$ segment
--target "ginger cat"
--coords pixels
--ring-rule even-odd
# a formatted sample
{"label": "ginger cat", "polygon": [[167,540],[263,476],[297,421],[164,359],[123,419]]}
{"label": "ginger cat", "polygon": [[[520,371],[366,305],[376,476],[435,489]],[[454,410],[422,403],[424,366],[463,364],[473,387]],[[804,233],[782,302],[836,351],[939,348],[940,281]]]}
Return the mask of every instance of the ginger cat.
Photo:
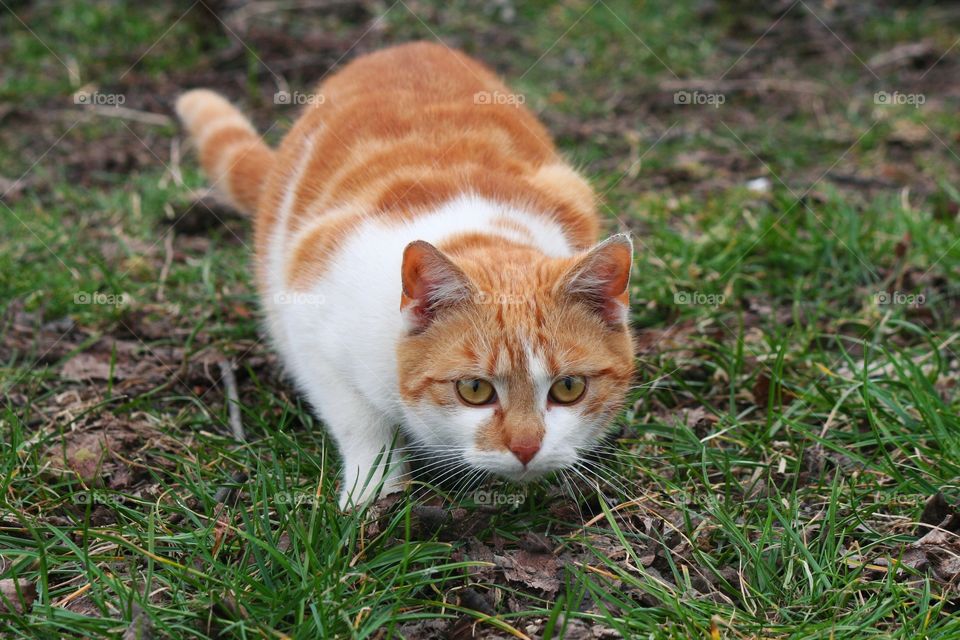
{"label": "ginger cat", "polygon": [[340,503],[344,508],[372,499],[381,483],[384,493],[398,489],[408,474],[403,454],[414,450],[429,464],[443,464],[464,475],[481,471],[521,482],[573,465],[602,438],[623,403],[634,372],[632,340],[627,324],[632,245],[627,235],[616,235],[597,245],[599,222],[592,188],[560,157],[544,127],[487,68],[463,54],[435,44],[411,43],[362,56],[323,82],[277,150],[266,146],[245,117],[218,94],[200,88],[180,96],[175,109],[195,141],[204,170],[237,208],[255,216],[257,278],[270,336],[298,386],[334,438],[343,460]]}

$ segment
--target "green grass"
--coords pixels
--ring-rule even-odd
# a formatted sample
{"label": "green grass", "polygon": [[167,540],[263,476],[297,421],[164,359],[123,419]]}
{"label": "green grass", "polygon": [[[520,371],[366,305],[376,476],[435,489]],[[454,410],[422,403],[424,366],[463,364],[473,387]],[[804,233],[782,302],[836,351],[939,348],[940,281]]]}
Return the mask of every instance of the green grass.
{"label": "green grass", "polygon": [[[235,38],[200,11],[118,2],[13,5],[0,9],[0,28],[11,37],[0,46],[0,175],[27,180],[26,190],[0,199],[0,576],[37,592],[23,612],[0,600],[0,636],[119,638],[133,621],[150,621],[153,637],[469,637],[579,637],[594,624],[632,638],[953,638],[960,634],[956,587],[906,562],[926,500],[939,491],[956,501],[960,470],[958,279],[960,264],[958,105],[945,80],[957,68],[956,49],[925,74],[956,35],[957,12],[924,3],[910,9],[796,4],[766,38],[757,39],[779,17],[740,3],[601,2],[496,4],[424,2],[268,12],[245,25],[226,20],[247,46],[225,55]],[[336,509],[338,460],[332,443],[287,383],[261,334],[249,263],[250,224],[241,218],[191,211],[191,191],[205,185],[191,157],[171,151],[177,128],[98,115],[73,103],[72,93],[85,85],[123,97],[130,110],[167,114],[177,91],[210,82],[245,104],[274,140],[294,115],[270,104],[278,68],[293,88],[308,86],[365,33],[357,52],[412,38],[440,38],[487,61],[526,95],[566,152],[603,192],[609,227],[630,229],[639,251],[631,290],[640,370],[615,442],[554,485],[496,490],[524,496],[521,504],[489,508],[467,495],[462,504],[406,499],[354,515]],[[898,45],[928,38],[937,54],[920,66],[866,68],[810,14],[813,10],[864,62]],[[236,361],[247,442],[231,438],[218,363]],[[720,107],[674,104],[678,78],[719,81]],[[320,32],[334,43],[300,68],[282,66],[303,50],[284,40]],[[923,93],[923,107],[875,105],[878,90]],[[106,366],[94,380],[73,380],[65,372],[79,354]],[[823,176],[828,171],[886,184],[865,189]],[[224,217],[200,231],[171,222]],[[771,91],[756,86],[758,77],[798,84]],[[771,191],[750,191],[746,182],[764,175]],[[84,294],[123,303],[81,304]],[[793,91],[801,82],[818,83],[814,94]],[[111,446],[101,460],[97,433]]]}

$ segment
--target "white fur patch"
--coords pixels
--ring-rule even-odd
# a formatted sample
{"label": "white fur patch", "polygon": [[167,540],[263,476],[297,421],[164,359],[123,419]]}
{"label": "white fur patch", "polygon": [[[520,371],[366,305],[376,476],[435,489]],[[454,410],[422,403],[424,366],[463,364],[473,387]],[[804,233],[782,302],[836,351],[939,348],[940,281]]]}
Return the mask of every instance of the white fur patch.
{"label": "white fur patch", "polygon": [[[283,277],[290,248],[310,227],[291,233],[287,225],[297,183],[305,170],[306,160],[300,164],[281,205],[277,227],[272,233],[267,256],[269,279],[264,305],[268,311],[270,332],[295,380],[336,440],[348,472],[371,461],[371,451],[391,444],[396,426],[402,424],[427,445],[462,451],[468,459],[488,469],[509,473],[522,471],[522,464],[511,454],[481,455],[472,450],[477,427],[489,419],[490,409],[461,408],[452,411],[434,406],[406,407],[398,395],[396,346],[404,331],[400,305],[402,255],[406,245],[417,239],[436,244],[453,235],[476,231],[530,244],[530,238],[493,220],[507,217],[532,231],[533,244],[547,256],[566,257],[574,253],[559,224],[541,216],[467,194],[443,205],[436,211],[402,223],[370,217],[336,251],[323,277],[303,291],[291,292]],[[559,413],[548,417],[548,430],[543,452],[533,459],[530,470],[570,461],[569,443],[574,417]]]}

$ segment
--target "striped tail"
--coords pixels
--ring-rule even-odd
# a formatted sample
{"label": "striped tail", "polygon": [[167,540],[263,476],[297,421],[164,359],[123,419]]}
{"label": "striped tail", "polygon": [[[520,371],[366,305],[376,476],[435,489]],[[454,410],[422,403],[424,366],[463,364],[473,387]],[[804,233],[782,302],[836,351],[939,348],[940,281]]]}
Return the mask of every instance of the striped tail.
{"label": "striped tail", "polygon": [[213,91],[202,89],[187,91],[176,102],[176,112],[195,143],[204,172],[215,187],[227,196],[231,203],[242,212],[252,214],[256,212],[260,196],[275,154],[261,139],[248,119],[225,99]]}

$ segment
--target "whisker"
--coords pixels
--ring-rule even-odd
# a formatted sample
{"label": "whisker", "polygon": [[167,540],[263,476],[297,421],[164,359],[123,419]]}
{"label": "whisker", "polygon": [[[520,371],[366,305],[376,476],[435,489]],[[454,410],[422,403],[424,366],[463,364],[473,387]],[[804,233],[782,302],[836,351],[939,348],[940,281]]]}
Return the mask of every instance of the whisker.
{"label": "whisker", "polygon": [[576,466],[569,467],[570,470],[581,478],[597,493],[598,499],[602,500],[606,499],[598,484],[594,482],[588,477]]}
{"label": "whisker", "polygon": [[[581,501],[586,503],[586,499],[583,495],[571,480],[566,469],[561,469],[562,480],[565,487],[570,492],[570,498],[573,502],[579,516],[581,522],[586,522],[586,519],[581,508]],[[580,495],[580,500],[574,494],[574,490]]]}
{"label": "whisker", "polygon": [[597,479],[602,481],[624,496],[630,496],[632,492],[627,489],[625,482],[630,481],[624,476],[590,461],[581,460],[576,465],[581,471],[595,475]]}
{"label": "whisker", "polygon": [[616,450],[608,452],[614,455],[614,460],[608,460],[597,455],[597,451],[594,449],[581,454],[577,464],[582,464],[584,469],[589,470],[599,476],[612,485],[615,484],[622,491],[627,494],[631,493],[625,489],[631,484],[630,479],[615,470],[609,463],[615,461],[617,454]]}
{"label": "whisker", "polygon": [[421,490],[428,491],[431,489],[442,489],[443,485],[449,478],[454,477],[458,474],[470,469],[470,465],[465,460],[454,464],[443,470],[440,476],[434,479],[428,479],[421,482]]}
{"label": "whisker", "polygon": [[620,457],[641,460],[660,461],[668,459],[670,456],[662,455],[644,454],[625,450],[619,447],[607,445],[595,445],[582,451],[580,455],[587,456],[594,454],[609,454]]}
{"label": "whisker", "polygon": [[[452,502],[455,504],[460,504],[467,491],[478,486],[482,483],[485,473],[484,469],[477,469],[470,473],[462,483],[463,486],[458,491],[456,486],[453,492],[453,497]],[[461,486],[459,482],[457,486]]]}
{"label": "whisker", "polygon": [[[429,463],[445,462],[463,459],[462,454],[456,453],[458,454],[441,455],[429,456],[425,455],[417,458],[405,458],[406,462],[416,463],[431,462]],[[423,466],[417,466],[418,470],[424,468]]]}

